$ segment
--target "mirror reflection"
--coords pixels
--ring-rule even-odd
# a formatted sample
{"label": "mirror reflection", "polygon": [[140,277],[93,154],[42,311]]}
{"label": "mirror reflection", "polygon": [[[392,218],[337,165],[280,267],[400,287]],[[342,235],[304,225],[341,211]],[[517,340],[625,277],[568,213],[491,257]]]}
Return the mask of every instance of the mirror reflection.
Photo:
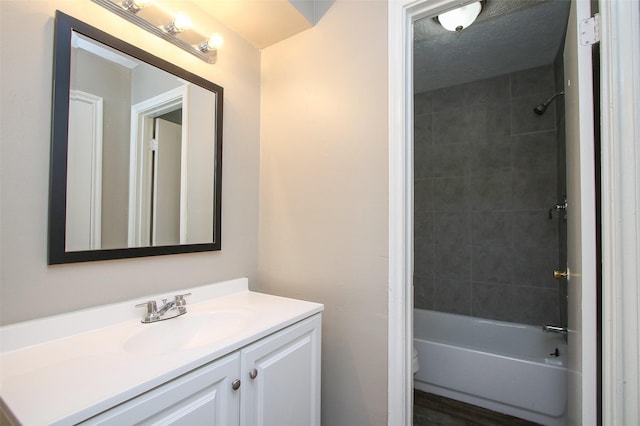
{"label": "mirror reflection", "polygon": [[[64,213],[64,241],[62,254],[111,251],[112,255],[103,255],[98,258],[112,258],[219,249],[220,173],[221,131],[221,88],[60,13],[56,17],[71,23],[67,49],[56,46],[56,78],[61,78],[59,51],[68,51],[68,111],[66,132],[54,132],[52,157],[52,201],[50,228],[62,216],[55,213],[54,191],[61,183],[55,170],[62,166],[55,161],[53,151],[66,144],[66,171]],[[54,121],[65,116],[56,109],[60,104],[59,82],[54,93]],[[160,251],[126,251],[137,248],[167,248]],[[61,247],[57,240],[50,244],[50,252]],[[70,261],[95,260],[89,255]],[[61,34],[56,32],[57,45]],[[55,232],[49,236],[56,240]]]}

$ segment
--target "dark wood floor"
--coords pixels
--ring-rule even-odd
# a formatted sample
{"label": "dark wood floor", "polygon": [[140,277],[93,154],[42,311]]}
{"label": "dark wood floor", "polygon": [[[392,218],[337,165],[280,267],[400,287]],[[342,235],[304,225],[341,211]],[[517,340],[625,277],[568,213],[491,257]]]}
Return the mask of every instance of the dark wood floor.
{"label": "dark wood floor", "polygon": [[522,419],[498,413],[485,409],[436,395],[416,390],[414,392],[414,403],[413,426],[538,426],[537,424]]}

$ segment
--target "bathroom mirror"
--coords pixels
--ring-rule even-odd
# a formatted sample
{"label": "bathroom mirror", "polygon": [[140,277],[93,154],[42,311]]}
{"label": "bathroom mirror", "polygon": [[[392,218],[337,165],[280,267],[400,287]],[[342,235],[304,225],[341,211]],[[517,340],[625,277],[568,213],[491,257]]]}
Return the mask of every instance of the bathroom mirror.
{"label": "bathroom mirror", "polygon": [[223,88],[65,14],[56,11],[49,215],[49,264],[54,264],[169,254],[221,250],[221,210],[222,122]]}

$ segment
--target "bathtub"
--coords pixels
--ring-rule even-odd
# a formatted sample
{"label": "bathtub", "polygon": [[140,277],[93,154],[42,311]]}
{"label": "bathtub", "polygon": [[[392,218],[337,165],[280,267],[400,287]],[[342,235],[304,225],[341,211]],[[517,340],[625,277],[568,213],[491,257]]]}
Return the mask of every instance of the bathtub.
{"label": "bathtub", "polygon": [[419,369],[414,376],[414,388],[549,426],[564,426],[567,401],[567,346],[562,336],[543,332],[539,327],[489,320],[425,310],[414,309],[414,343],[418,356]]}

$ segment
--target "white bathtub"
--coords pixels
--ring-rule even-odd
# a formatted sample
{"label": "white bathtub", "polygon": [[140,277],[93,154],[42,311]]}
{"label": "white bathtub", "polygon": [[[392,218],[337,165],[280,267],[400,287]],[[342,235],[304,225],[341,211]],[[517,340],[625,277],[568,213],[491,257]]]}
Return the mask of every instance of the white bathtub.
{"label": "white bathtub", "polygon": [[[414,309],[414,344],[418,354],[419,369],[414,378],[415,389],[440,395],[549,426],[564,426],[567,401],[567,376],[566,361],[567,346],[561,335],[543,333],[541,327],[489,320],[418,309]],[[557,347],[560,356],[554,355]]]}

